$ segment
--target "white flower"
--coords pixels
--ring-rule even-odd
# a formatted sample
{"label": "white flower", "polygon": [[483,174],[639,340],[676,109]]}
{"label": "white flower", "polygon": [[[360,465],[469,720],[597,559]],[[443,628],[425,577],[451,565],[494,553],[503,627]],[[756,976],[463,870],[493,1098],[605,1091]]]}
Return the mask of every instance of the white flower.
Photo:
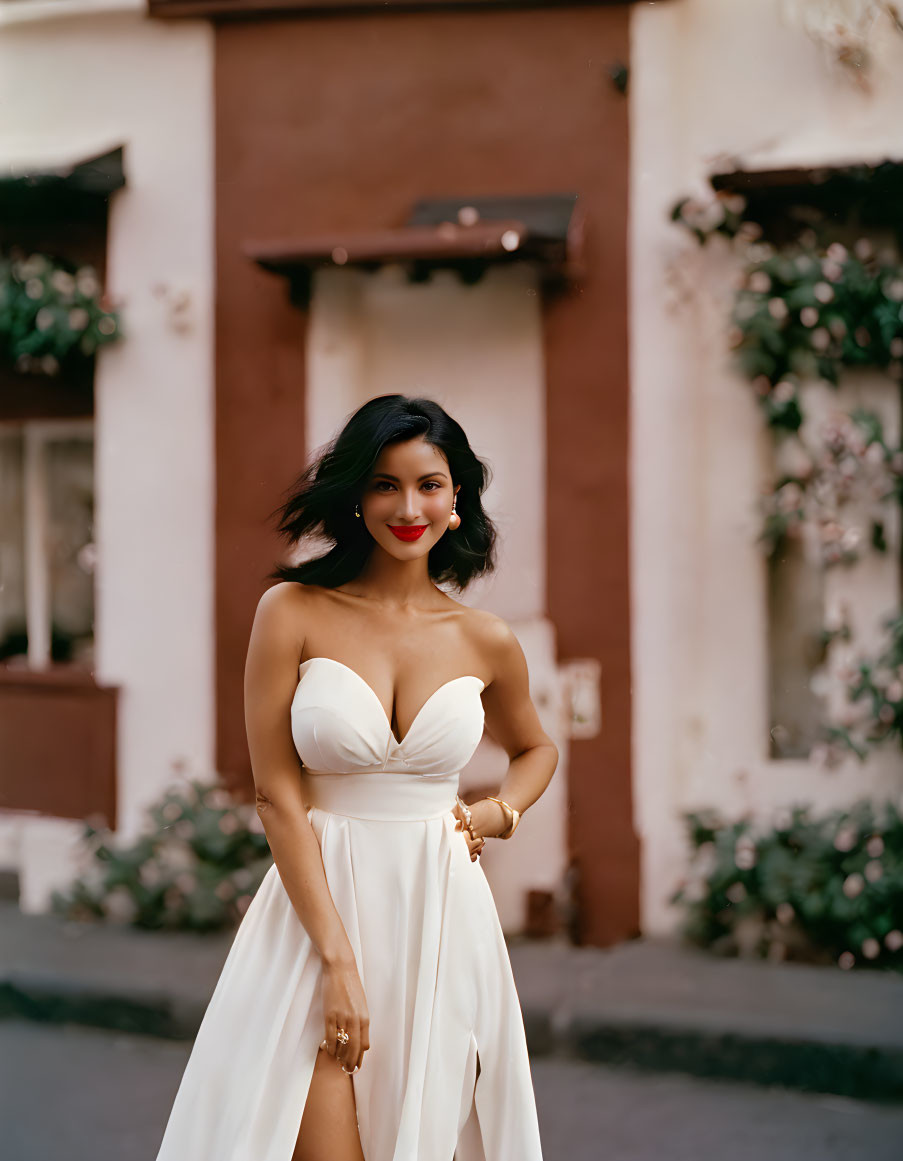
{"label": "white flower", "polygon": [[847,326],[845,322],[842,318],[836,317],[830,320],[828,327],[831,334],[834,338],[840,340],[847,334]]}
{"label": "white flower", "polygon": [[858,239],[853,247],[855,255],[862,261],[866,261],[874,255],[874,249],[869,239],[865,238]]}
{"label": "white flower", "polygon": [[134,917],[136,910],[135,900],[125,886],[121,885],[114,888],[105,899],[105,908],[107,915],[115,921],[128,922]]}
{"label": "white flower", "polygon": [[64,270],[57,270],[50,276],[50,282],[53,288],[63,295],[71,295],[75,288],[75,280],[73,276]]}
{"label": "white flower", "polygon": [[835,849],[842,852],[848,852],[853,849],[858,839],[858,832],[854,825],[846,824],[840,827],[835,835],[834,844]]}
{"label": "white flower", "polygon": [[862,944],[862,950],[863,956],[867,959],[874,959],[879,956],[881,948],[877,939],[870,937],[864,940]]}
{"label": "white flower", "polygon": [[756,241],[763,233],[762,227],[757,223],[749,221],[743,221],[737,232],[737,240],[741,245]]}
{"label": "white flower", "polygon": [[[771,390],[771,384],[766,375],[758,375],[752,381],[752,385],[757,394],[761,396],[765,396],[769,394]],[[901,470],[903,470],[903,462],[901,462]],[[903,461],[903,454],[901,454],[901,461]]]}
{"label": "white flower", "polygon": [[721,196],[721,200],[727,211],[737,215],[742,214],[747,204],[744,196],[739,194],[726,194]]}
{"label": "white flower", "polygon": [[786,303],[781,297],[772,297],[768,303],[768,311],[775,320],[781,321],[787,318],[789,311]]}
{"label": "white flower", "polygon": [[903,946],[903,933],[899,930],[895,929],[887,933],[884,940],[886,948],[893,952],[900,950]]}
{"label": "white flower", "polygon": [[161,880],[162,876],[160,868],[155,862],[148,861],[141,866],[138,873],[139,879],[143,886],[150,888],[157,886]]}
{"label": "white flower", "polygon": [[865,878],[871,883],[877,882],[883,876],[883,867],[880,861],[876,860],[871,860],[865,864],[864,871]]}
{"label": "white flower", "polygon": [[173,872],[189,871],[196,866],[197,861],[193,851],[188,845],[180,842],[167,842],[162,849],[159,858],[168,871]]}
{"label": "white flower", "polygon": [[732,884],[727,889],[725,893],[727,897],[731,902],[736,904],[742,902],[747,896],[747,891],[744,884],[738,881]]}
{"label": "white flower", "polygon": [[880,835],[875,835],[870,837],[866,845],[866,850],[871,858],[878,858],[884,853],[885,845],[883,839]]}
{"label": "white flower", "polygon": [[811,332],[811,345],[815,350],[822,351],[826,350],[830,344],[830,335],[827,329],[823,327],[819,327]]}
{"label": "white flower", "polygon": [[865,887],[865,881],[862,875],[856,871],[848,876],[844,881],[842,889],[845,895],[849,898],[855,898],[859,896]]}
{"label": "white flower", "polygon": [[819,322],[819,312],[815,307],[807,306],[800,311],[800,320],[805,327],[813,327]]}
{"label": "white flower", "polygon": [[792,905],[787,902],[781,902],[776,909],[776,917],[781,924],[789,924],[795,916],[795,911]]}
{"label": "white flower", "polygon": [[833,289],[829,282],[821,281],[816,283],[813,289],[813,293],[817,300],[823,304],[830,303],[836,295]]}
{"label": "white flower", "polygon": [[785,380],[781,380],[775,387],[773,391],[773,397],[777,403],[786,403],[793,399],[796,393],[795,385],[791,381]]}
{"label": "white flower", "polygon": [[90,298],[95,296],[100,291],[100,285],[93,270],[89,267],[84,267],[78,271],[76,278],[76,285],[79,293],[85,297]]}
{"label": "white flower", "polygon": [[854,965],[855,961],[855,957],[851,951],[843,951],[838,958],[838,966],[843,970],[850,970]]}
{"label": "white flower", "polygon": [[90,319],[88,312],[84,308],[76,307],[69,312],[67,322],[69,329],[73,331],[82,331],[88,326]]}
{"label": "white flower", "polygon": [[765,294],[771,289],[771,280],[768,274],[760,270],[752,273],[749,279],[749,287],[753,292]]}
{"label": "white flower", "polygon": [[28,298],[35,300],[42,298],[44,293],[44,285],[40,278],[29,278],[25,285],[25,292]]}
{"label": "white flower", "polygon": [[42,275],[47,271],[48,265],[47,261],[40,255],[31,255],[31,256],[15,265],[14,270],[16,277],[22,280],[27,280]]}

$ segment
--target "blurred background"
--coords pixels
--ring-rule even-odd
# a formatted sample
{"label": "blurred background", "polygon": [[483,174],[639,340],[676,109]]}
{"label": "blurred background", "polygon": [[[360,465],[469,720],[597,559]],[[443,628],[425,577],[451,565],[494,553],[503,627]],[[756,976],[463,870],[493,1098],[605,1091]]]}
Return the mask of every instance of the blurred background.
{"label": "blurred background", "polygon": [[[270,861],[252,800],[242,705],[243,664],[254,607],[281,552],[269,516],[305,462],[366,398],[393,391],[436,398],[461,424],[494,473],[485,501],[503,536],[499,570],[462,595],[511,623],[527,653],[534,701],[562,756],[555,778],[511,842],[488,847],[483,860],[507,935],[528,1030],[547,1158],[679,1161],[712,1149],[725,1161],[903,1157],[903,668],[901,383],[903,379],[903,8],[877,0],[676,0],[563,3],[521,0],[0,0],[0,1027],[5,1158],[153,1159],[198,1024],[237,925]],[[494,792],[506,762],[488,736],[462,777],[465,798]]]}

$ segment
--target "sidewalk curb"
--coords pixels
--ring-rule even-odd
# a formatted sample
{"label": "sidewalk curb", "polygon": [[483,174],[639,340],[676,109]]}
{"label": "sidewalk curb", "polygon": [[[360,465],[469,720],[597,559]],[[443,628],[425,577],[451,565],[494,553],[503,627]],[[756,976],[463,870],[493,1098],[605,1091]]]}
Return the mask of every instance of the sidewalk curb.
{"label": "sidewalk curb", "polygon": [[689,1026],[677,1022],[649,1024],[631,1019],[620,1021],[610,1019],[604,1023],[576,1018],[571,1029],[575,1053],[579,1058],[610,1065],[626,1064],[645,1071],[678,1072],[705,1078],[722,1078],[764,1086],[772,1085],[804,1091],[830,1093],[863,1100],[903,1102],[903,1050],[886,1045],[860,1045],[827,1040],[784,1038],[725,1029],[720,1031]]}
{"label": "sidewalk curb", "polygon": [[0,982],[0,1019],[23,1019],[36,1022],[58,1024],[72,1023],[97,1028],[146,1035],[162,1039],[189,1040],[194,1039],[207,1005],[169,996],[163,993],[137,990],[129,993],[116,993],[59,977],[10,976]]}
{"label": "sidewalk curb", "polygon": [[[599,1016],[528,1006],[522,1012],[531,1057],[553,1057],[630,1067],[647,1072],[671,1072],[840,1095],[872,1101],[903,1102],[903,1046],[850,1044],[830,1040],[783,1038],[734,1030],[705,1028],[671,1019],[652,1022],[633,1017]],[[191,1040],[196,1035],[207,1003],[136,988],[118,992],[55,976],[18,974],[0,980],[0,1019],[18,1018],[43,1023],[71,1023],[171,1040]]]}

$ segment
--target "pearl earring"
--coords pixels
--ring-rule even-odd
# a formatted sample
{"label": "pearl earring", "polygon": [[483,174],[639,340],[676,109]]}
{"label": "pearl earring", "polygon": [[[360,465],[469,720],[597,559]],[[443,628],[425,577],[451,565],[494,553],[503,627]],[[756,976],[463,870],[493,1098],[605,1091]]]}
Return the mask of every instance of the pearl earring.
{"label": "pearl earring", "polygon": [[449,529],[455,530],[461,525],[461,517],[456,512],[456,499],[453,503],[453,507],[450,516],[448,524]]}

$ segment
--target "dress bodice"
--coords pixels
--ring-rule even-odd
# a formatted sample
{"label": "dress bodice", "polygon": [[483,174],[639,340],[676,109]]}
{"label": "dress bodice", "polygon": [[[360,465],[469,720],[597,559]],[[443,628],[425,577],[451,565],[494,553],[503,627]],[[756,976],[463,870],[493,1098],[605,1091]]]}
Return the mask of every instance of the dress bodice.
{"label": "dress bodice", "polygon": [[474,675],[462,675],[443,684],[426,699],[400,743],[395,737],[384,709],[374,690],[355,670],[329,657],[312,657],[299,665],[299,680],[291,707],[291,728],[295,747],[304,766],[311,771],[340,773],[399,772],[436,775],[460,771],[472,756],[483,734],[484,713],[480,695],[486,683]]}

